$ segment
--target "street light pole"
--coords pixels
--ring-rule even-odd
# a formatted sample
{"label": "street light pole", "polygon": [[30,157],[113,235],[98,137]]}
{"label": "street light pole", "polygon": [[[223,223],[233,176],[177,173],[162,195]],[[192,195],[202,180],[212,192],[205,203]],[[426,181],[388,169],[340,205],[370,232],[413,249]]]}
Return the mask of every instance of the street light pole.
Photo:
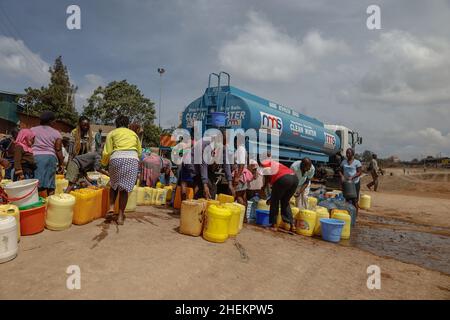
{"label": "street light pole", "polygon": [[162,76],[165,71],[165,69],[163,68],[158,68],[157,70],[160,75],[160,89],[159,106],[158,119],[159,127],[161,130],[161,110],[162,92]]}

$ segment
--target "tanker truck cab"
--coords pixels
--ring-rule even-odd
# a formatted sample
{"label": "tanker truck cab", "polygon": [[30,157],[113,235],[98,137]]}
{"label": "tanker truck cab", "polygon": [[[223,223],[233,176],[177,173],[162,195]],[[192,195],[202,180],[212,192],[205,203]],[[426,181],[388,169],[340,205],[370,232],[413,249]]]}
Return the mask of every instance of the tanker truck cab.
{"label": "tanker truck cab", "polygon": [[362,144],[362,137],[359,136],[358,132],[352,130],[344,126],[338,125],[325,125],[325,128],[334,132],[339,138],[341,142],[341,146],[339,152],[340,150],[341,155],[345,156],[346,150],[349,148],[355,149],[357,143],[358,144]]}

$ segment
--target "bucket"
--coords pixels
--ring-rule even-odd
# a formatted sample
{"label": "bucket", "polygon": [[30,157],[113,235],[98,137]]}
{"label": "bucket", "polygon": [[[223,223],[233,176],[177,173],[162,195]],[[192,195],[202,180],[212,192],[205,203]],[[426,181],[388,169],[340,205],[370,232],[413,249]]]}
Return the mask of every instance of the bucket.
{"label": "bucket", "polygon": [[227,113],[221,112],[211,112],[211,119],[212,125],[218,127],[222,127],[226,125],[226,121]]}
{"label": "bucket", "polygon": [[356,187],[354,182],[352,181],[347,181],[343,182],[343,195],[345,199],[349,200],[356,199],[357,197]]}
{"label": "bucket", "polygon": [[38,202],[32,205],[27,206],[19,208],[20,212],[20,225],[21,235],[23,236],[35,234],[43,231],[45,226],[46,205],[44,200],[41,198]]}
{"label": "bucket", "polygon": [[324,219],[320,219],[322,238],[323,240],[333,242],[339,242],[341,238],[342,229],[343,229],[345,223],[343,221],[335,219],[331,219],[323,218]]}
{"label": "bucket", "polygon": [[257,209],[256,212],[256,224],[258,224],[264,226],[270,226],[269,217],[269,215],[270,211],[268,210]]}
{"label": "bucket", "polygon": [[38,190],[38,186],[39,180],[37,179],[25,179],[27,180],[18,181],[10,183],[3,188],[8,196],[8,200],[13,204],[19,207],[27,206],[39,202]]}

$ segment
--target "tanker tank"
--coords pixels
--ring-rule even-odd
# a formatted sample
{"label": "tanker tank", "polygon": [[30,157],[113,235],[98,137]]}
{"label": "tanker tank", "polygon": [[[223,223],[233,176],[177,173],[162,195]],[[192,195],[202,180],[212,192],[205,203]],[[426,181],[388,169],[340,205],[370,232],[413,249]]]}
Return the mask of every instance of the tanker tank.
{"label": "tanker tank", "polygon": [[226,86],[208,87],[203,96],[190,103],[185,109],[182,115],[182,127],[186,129],[192,129],[195,121],[201,120],[204,125],[203,130],[208,127],[211,112],[223,112],[227,113],[226,127],[235,128],[268,130],[279,137],[279,159],[285,162],[291,162],[306,157],[319,162],[329,162],[329,157],[336,154],[340,149],[340,139],[334,132],[325,128],[323,123],[316,119],[306,116],[286,107],[257,96],[232,86]]}

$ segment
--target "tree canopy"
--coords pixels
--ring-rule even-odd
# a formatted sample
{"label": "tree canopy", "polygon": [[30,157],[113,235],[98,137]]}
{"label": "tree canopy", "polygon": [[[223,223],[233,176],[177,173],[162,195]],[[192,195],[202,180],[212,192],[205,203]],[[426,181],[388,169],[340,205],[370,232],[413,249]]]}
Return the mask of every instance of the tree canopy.
{"label": "tree canopy", "polygon": [[78,114],[75,108],[74,97],[77,90],[77,87],[71,84],[67,68],[62,61],[62,57],[60,56],[55,59],[54,65],[49,68],[50,78],[50,82],[47,87],[35,88],[29,87],[25,89],[25,95],[18,100],[24,107],[26,111],[33,115],[38,115],[45,110],[53,111],[55,114],[57,119],[65,120],[71,122],[77,122]]}
{"label": "tree canopy", "polygon": [[130,123],[135,122],[139,123],[144,130],[144,145],[149,146],[158,146],[161,133],[160,128],[154,125],[155,115],[154,103],[143,95],[137,86],[129,83],[125,80],[120,81],[114,81],[110,83],[105,87],[100,86],[96,89],[88,100],[83,112],[83,114],[96,124],[113,125],[116,118],[120,115],[127,115],[130,119]]}

